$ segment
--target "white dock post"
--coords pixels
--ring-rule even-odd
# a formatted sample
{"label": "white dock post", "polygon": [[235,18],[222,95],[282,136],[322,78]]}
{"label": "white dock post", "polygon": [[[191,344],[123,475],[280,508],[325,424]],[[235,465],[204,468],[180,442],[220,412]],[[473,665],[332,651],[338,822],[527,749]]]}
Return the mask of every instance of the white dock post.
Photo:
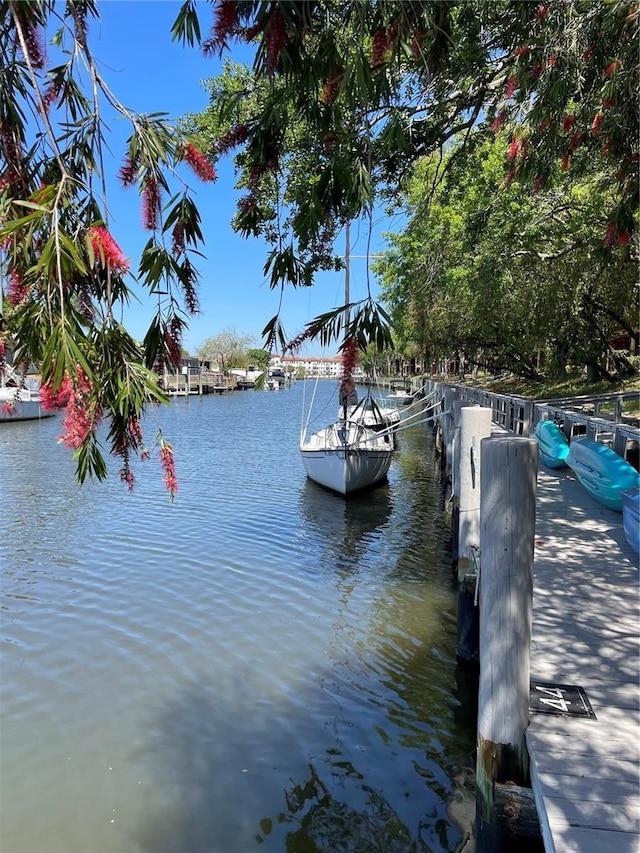
{"label": "white dock post", "polygon": [[480,593],[480,656],[476,788],[476,853],[505,853],[509,846],[508,831],[497,821],[495,788],[498,783],[512,782],[519,786],[528,782],[528,756],[525,741],[525,732],[529,722],[530,654],[533,588],[533,568],[538,447],[536,440],[522,437],[502,436],[482,440],[480,535],[481,562]]}
{"label": "white dock post", "polygon": [[492,411],[486,407],[460,407],[458,419],[459,427],[456,431],[456,458],[455,462],[458,511],[454,521],[458,524],[456,574],[458,589],[457,616],[457,657],[459,661],[474,662],[478,660],[478,636],[479,626],[478,609],[475,605],[477,576],[477,555],[480,550],[481,457],[481,440],[491,437]]}

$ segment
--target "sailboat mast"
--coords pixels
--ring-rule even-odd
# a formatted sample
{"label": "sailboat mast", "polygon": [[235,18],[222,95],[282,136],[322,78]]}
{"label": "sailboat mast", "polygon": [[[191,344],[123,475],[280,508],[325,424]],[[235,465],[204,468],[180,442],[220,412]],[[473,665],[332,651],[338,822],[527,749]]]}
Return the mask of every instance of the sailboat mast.
{"label": "sailboat mast", "polygon": [[[350,293],[350,224],[348,221],[346,225],[345,236],[346,247],[345,250],[345,305],[349,305]],[[349,312],[346,308],[346,323],[348,326],[349,316]]]}

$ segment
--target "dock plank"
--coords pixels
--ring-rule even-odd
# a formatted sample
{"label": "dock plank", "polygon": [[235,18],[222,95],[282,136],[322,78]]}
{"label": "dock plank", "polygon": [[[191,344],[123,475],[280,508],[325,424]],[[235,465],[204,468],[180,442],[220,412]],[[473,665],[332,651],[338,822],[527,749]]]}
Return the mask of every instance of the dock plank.
{"label": "dock plank", "polygon": [[640,601],[638,593],[638,559],[624,538],[621,515],[599,505],[580,485],[570,471],[540,469],[538,480],[531,670],[532,680],[580,686],[586,693],[597,719],[532,713],[527,734],[532,783],[546,851],[562,853],[639,853],[640,844]]}

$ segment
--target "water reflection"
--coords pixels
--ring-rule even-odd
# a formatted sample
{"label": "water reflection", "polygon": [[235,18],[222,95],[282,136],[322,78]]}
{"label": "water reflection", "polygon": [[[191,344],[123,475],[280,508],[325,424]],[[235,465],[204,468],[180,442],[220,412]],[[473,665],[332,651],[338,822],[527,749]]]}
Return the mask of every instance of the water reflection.
{"label": "water reflection", "polygon": [[[323,783],[313,766],[309,765],[309,777],[302,782],[294,785],[284,794],[288,811],[277,816],[276,821],[281,824],[297,824],[296,828],[288,833],[286,840],[286,853],[333,853],[340,850],[357,851],[361,853],[413,853],[419,849],[416,843],[412,842],[410,832],[387,801],[377,791],[367,791],[365,808],[358,810],[335,798],[330,788]],[[266,839],[273,830],[274,822],[271,818],[265,818],[260,822],[261,840]],[[345,776],[360,777],[354,768],[347,763],[344,767]]]}
{"label": "water reflection", "polygon": [[392,507],[389,485],[385,483],[372,490],[350,496],[348,500],[333,494],[307,479],[300,491],[300,511],[304,526],[304,534],[324,544],[323,558],[327,564],[346,571],[356,567],[360,558],[371,548],[379,544],[389,524]]}

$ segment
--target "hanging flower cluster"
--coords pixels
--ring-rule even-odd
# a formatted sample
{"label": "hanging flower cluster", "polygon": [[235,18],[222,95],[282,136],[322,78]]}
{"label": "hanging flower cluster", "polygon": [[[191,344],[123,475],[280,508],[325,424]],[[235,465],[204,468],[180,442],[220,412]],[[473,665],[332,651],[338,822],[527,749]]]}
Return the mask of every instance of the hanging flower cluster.
{"label": "hanging flower cluster", "polygon": [[29,292],[29,288],[25,283],[22,275],[19,270],[12,268],[9,272],[6,296],[9,303],[12,307],[16,307],[25,299]]}
{"label": "hanging flower cluster", "polygon": [[146,230],[155,231],[158,226],[160,221],[162,204],[161,193],[157,178],[153,175],[148,175],[144,182],[142,190],[142,218],[143,226]]}
{"label": "hanging flower cluster", "polygon": [[127,420],[126,428],[127,440],[122,442],[116,451],[122,458],[124,463],[119,473],[120,479],[127,487],[128,491],[132,492],[135,484],[135,477],[130,467],[130,459],[131,451],[139,451],[141,460],[148,458],[149,454],[144,445],[143,435],[139,419],[134,413]]}
{"label": "hanging flower cluster", "polygon": [[234,148],[242,144],[248,139],[249,133],[248,127],[244,124],[236,124],[228,132],[217,140],[215,147],[216,151],[220,154],[225,154]]}
{"label": "hanging flower cluster", "polygon": [[49,411],[65,409],[65,415],[62,422],[64,429],[64,434],[58,438],[68,448],[77,449],[81,446],[100,423],[102,415],[95,401],[91,399],[94,386],[81,367],[78,367],[76,377],[72,380],[66,375],[56,389],[53,377],[48,383],[44,383],[40,389],[40,400],[44,410]]}
{"label": "hanging flower cluster", "polygon": [[166,488],[172,501],[178,489],[178,484],[175,467],[174,451],[172,445],[168,443],[161,436],[160,441],[160,448],[159,455],[162,466],[164,470],[164,480]]}
{"label": "hanging flower cluster", "polygon": [[191,143],[186,142],[181,148],[182,157],[200,179],[205,182],[211,182],[215,181],[217,177],[215,169],[213,165],[204,154]]}
{"label": "hanging flower cluster", "polygon": [[237,33],[239,24],[237,4],[236,0],[220,0],[215,8],[214,17],[214,22],[211,34],[201,45],[204,55],[207,56],[216,53],[220,56],[228,46],[227,41],[229,37]]}
{"label": "hanging flower cluster", "polygon": [[88,237],[93,251],[104,267],[115,273],[123,275],[129,271],[129,262],[125,257],[122,251],[106,227],[100,225],[89,228]]}

